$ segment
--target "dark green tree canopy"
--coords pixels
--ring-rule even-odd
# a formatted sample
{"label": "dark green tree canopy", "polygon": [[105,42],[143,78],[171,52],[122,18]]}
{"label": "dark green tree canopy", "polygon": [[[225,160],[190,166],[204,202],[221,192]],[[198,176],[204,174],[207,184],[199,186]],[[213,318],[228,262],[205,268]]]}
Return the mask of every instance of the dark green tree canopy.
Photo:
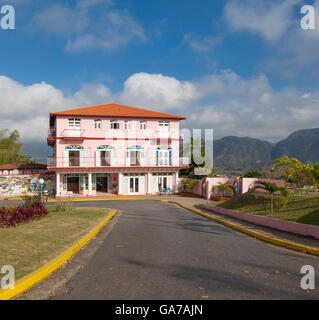
{"label": "dark green tree canopy", "polygon": [[23,143],[19,142],[19,140],[20,136],[18,131],[17,130],[13,130],[11,131],[7,129],[3,129],[1,130],[0,131],[0,164],[15,163],[28,163],[31,161],[31,157],[29,155],[25,155],[21,153],[21,148],[23,147]]}

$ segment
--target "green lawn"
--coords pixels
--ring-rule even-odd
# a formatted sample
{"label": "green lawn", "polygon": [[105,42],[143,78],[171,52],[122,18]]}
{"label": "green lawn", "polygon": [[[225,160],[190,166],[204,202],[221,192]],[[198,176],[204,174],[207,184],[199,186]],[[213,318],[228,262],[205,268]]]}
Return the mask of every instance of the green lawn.
{"label": "green lawn", "polygon": [[[253,193],[248,193],[239,197],[217,204],[217,206],[234,210],[241,212],[272,217],[284,220],[307,224],[319,225],[319,197],[315,197],[297,196],[289,202],[287,208],[283,208],[280,197],[275,195],[274,200],[274,214],[270,215],[270,199],[268,195],[265,195]],[[217,203],[211,203],[215,205]]]}
{"label": "green lawn", "polygon": [[14,266],[16,274],[16,280],[33,271],[57,256],[96,226],[111,212],[111,209],[99,208],[73,208],[73,210],[61,213],[55,212],[53,207],[49,207],[49,215],[40,219],[27,224],[22,224],[15,228],[0,228],[0,266],[6,265],[10,265]]}

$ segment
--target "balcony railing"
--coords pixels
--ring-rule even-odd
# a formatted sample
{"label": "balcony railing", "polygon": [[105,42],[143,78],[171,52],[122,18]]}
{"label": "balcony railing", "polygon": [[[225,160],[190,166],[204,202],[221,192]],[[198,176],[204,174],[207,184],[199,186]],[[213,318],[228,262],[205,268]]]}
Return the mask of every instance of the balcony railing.
{"label": "balcony railing", "polygon": [[69,128],[63,130],[62,137],[84,137],[85,131],[85,129]]}
{"label": "balcony railing", "polygon": [[50,127],[48,131],[48,137],[56,137],[56,129],[54,127]]}
{"label": "balcony railing", "polygon": [[94,157],[83,157],[85,158],[77,157],[49,157],[47,163],[48,167],[55,168],[68,168],[95,167],[93,168],[100,167],[106,168],[109,167],[160,167],[158,168],[168,167],[166,168],[179,166],[182,167],[187,167],[189,164],[188,158],[180,158],[170,163],[167,160],[167,165],[162,165],[163,162],[157,161],[156,158],[147,158],[139,157],[125,158],[117,157],[109,158],[104,158],[98,159]]}

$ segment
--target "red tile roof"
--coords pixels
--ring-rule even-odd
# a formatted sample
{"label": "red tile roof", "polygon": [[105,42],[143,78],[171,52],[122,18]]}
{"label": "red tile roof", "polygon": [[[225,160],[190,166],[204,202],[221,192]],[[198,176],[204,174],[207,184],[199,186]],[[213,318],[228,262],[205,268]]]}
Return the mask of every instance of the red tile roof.
{"label": "red tile roof", "polygon": [[50,113],[51,116],[61,115],[72,116],[92,116],[103,117],[101,116],[110,117],[117,117],[140,118],[155,118],[174,119],[183,120],[187,118],[185,117],[171,114],[160,112],[139,108],[110,103],[110,104],[99,105],[66,110],[64,111]]}

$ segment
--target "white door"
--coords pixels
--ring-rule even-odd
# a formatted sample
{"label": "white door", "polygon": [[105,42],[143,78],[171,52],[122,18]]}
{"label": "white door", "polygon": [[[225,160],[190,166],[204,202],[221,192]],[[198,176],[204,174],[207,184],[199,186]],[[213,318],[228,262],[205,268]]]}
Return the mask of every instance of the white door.
{"label": "white door", "polygon": [[127,185],[128,193],[142,194],[145,193],[145,176],[128,176],[127,183],[126,181]]}
{"label": "white door", "polygon": [[169,151],[167,150],[159,150],[158,153],[158,161],[159,166],[168,166],[169,164]]}

